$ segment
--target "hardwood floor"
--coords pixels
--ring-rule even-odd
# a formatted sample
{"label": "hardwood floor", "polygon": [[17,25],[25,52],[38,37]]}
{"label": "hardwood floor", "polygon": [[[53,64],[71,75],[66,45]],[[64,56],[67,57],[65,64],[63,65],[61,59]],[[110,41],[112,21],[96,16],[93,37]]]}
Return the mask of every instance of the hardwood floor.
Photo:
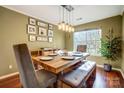
{"label": "hardwood floor", "polygon": [[93,85],[93,88],[124,88],[124,80],[120,72],[118,71],[112,70],[114,71],[108,72],[104,71],[104,69],[99,67],[97,67],[96,79]]}
{"label": "hardwood floor", "polygon": [[[94,83],[92,87],[95,88],[124,88],[124,79],[122,77],[121,73],[118,71],[112,70],[114,71],[109,72],[105,72],[103,68],[97,67],[96,76],[95,82]],[[12,77],[0,80],[0,88],[8,88],[21,87],[21,85],[19,81],[19,77],[18,74],[13,76]]]}

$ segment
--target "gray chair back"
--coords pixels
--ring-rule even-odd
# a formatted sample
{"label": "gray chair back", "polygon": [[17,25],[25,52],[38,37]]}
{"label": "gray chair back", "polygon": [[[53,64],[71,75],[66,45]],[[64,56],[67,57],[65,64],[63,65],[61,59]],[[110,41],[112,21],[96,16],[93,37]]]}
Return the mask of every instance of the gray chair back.
{"label": "gray chair back", "polygon": [[80,52],[86,52],[87,45],[77,45],[77,51]]}
{"label": "gray chair back", "polygon": [[32,61],[28,48],[26,44],[18,44],[13,46],[16,59],[18,68],[19,69],[21,84],[22,82],[23,87],[30,88],[34,88],[39,87],[38,81],[36,77],[35,71]]}

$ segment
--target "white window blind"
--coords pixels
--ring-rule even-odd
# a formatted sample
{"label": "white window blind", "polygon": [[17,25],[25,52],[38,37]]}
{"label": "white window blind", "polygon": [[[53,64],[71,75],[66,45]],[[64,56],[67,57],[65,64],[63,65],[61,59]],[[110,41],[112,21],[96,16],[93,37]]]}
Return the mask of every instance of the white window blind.
{"label": "white window blind", "polygon": [[92,55],[100,55],[99,48],[100,50],[101,44],[101,39],[100,41],[101,37],[101,29],[91,29],[89,30],[85,30],[77,32],[74,32],[73,36],[74,38],[73,37],[74,41],[73,39],[74,43],[74,48],[75,52],[77,49],[77,45],[86,45],[87,47],[87,49],[86,49],[88,53],[90,53]]}

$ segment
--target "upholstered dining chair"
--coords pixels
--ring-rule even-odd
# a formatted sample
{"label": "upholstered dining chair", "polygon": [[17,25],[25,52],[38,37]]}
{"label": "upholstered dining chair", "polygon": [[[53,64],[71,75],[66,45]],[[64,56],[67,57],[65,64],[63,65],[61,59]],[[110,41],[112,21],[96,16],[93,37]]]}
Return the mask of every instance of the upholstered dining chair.
{"label": "upholstered dining chair", "polygon": [[86,52],[87,45],[77,45],[77,51],[80,52]]}
{"label": "upholstered dining chair", "polygon": [[35,71],[34,68],[30,54],[28,48],[26,44],[18,44],[13,46],[16,59],[18,68],[19,68],[20,78],[22,85],[25,88],[41,88],[39,87],[43,88],[47,87],[51,85],[54,85],[56,82],[56,75],[54,75],[54,74],[43,69],[39,70],[40,71]]}

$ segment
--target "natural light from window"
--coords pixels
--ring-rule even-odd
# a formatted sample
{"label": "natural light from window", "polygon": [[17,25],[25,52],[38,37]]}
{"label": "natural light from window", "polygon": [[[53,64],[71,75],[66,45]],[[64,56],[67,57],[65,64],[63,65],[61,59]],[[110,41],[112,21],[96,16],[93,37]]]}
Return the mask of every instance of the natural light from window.
{"label": "natural light from window", "polygon": [[74,43],[74,51],[78,50],[77,49],[77,45],[86,45],[87,47],[86,52],[90,53],[90,55],[99,56],[100,54],[99,50],[101,46],[101,39],[100,41],[101,37],[101,29],[91,29],[89,30],[85,30],[77,32],[74,32],[73,36],[74,38],[73,37],[74,41],[73,39]]}

